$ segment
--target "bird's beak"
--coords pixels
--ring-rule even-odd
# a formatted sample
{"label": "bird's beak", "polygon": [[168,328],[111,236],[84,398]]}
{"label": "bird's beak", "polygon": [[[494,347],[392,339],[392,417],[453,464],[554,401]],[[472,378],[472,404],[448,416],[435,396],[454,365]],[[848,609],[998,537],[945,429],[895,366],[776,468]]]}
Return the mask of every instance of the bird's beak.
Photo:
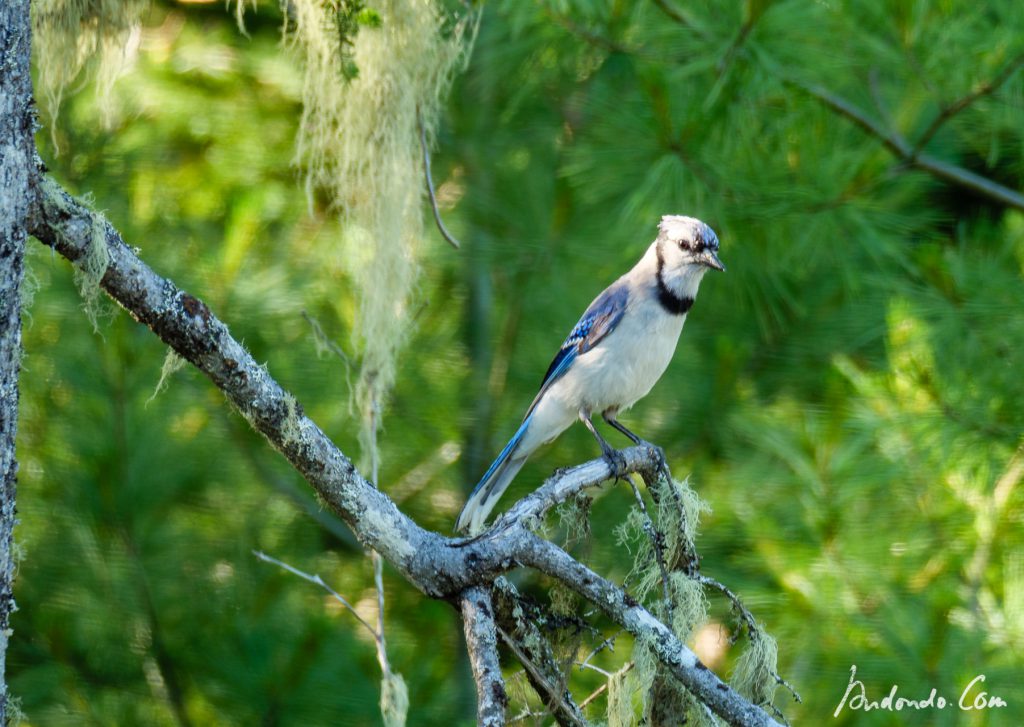
{"label": "bird's beak", "polygon": [[701,263],[718,271],[725,272],[727,269],[712,249],[705,249],[702,254]]}

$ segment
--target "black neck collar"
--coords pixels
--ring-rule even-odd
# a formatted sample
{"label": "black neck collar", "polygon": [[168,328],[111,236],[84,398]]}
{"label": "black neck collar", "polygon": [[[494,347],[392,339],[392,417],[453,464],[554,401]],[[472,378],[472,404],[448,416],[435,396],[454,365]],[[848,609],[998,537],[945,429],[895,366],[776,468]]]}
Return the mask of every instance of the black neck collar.
{"label": "black neck collar", "polygon": [[656,247],[657,261],[657,296],[660,304],[667,313],[674,315],[682,315],[687,313],[691,308],[694,302],[694,298],[686,296],[681,296],[671,291],[663,279],[664,259],[660,244]]}

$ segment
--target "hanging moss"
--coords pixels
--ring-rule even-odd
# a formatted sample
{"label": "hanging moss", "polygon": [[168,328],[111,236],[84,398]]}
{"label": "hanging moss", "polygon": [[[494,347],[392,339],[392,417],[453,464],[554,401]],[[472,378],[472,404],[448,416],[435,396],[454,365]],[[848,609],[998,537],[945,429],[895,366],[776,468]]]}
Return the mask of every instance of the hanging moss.
{"label": "hanging moss", "polygon": [[[423,173],[421,163],[419,119],[429,141],[434,135],[441,104],[454,74],[465,58],[467,19],[453,23],[436,2],[383,0],[361,6],[354,17],[359,27],[346,25],[345,3],[337,6],[312,0],[294,0],[294,15],[284,35],[304,58],[303,108],[296,157],[306,172],[307,188],[324,190],[343,217],[345,233],[341,252],[360,296],[352,341],[362,361],[352,397],[361,420],[360,441],[365,462],[376,462],[375,434],[380,422],[380,412],[394,383],[396,357],[408,334],[416,304],[414,295],[419,272],[420,241],[423,235]],[[345,67],[351,61],[359,73]]]}
{"label": "hanging moss", "polygon": [[557,511],[561,527],[565,529],[567,540],[567,547],[572,543],[588,541],[590,534],[590,514],[592,498],[582,493],[558,506]]}
{"label": "hanging moss", "polygon": [[381,688],[380,707],[385,727],[405,727],[409,704],[408,689],[401,675],[394,672],[387,672],[382,676]]}
{"label": "hanging moss", "polygon": [[778,648],[775,639],[758,626],[746,648],[737,661],[730,682],[736,690],[755,704],[762,705],[771,703],[778,685],[776,681]]}
{"label": "hanging moss", "polygon": [[606,717],[609,727],[634,727],[636,723],[633,701],[633,697],[636,691],[636,679],[633,672],[625,672],[621,670],[611,675],[608,681]]}
{"label": "hanging moss", "polygon": [[147,405],[151,402],[161,393],[165,390],[169,379],[174,373],[186,366],[187,361],[176,353],[173,349],[168,348],[161,370],[160,376],[156,386],[152,394],[147,401]]}
{"label": "hanging moss", "polygon": [[36,91],[52,127],[59,110],[64,93],[85,75],[87,80],[94,82],[101,110],[107,120],[112,113],[112,89],[114,82],[131,66],[133,41],[138,37],[141,16],[148,6],[148,0],[35,0],[32,5],[34,65],[38,72]]}
{"label": "hanging moss", "polygon": [[708,616],[708,602],[702,585],[697,581],[681,572],[672,572],[669,576],[669,591],[673,604],[673,612],[672,629],[681,642],[686,643],[707,620]]}
{"label": "hanging moss", "polygon": [[[657,529],[663,536],[663,558],[667,569],[671,572],[684,566],[695,549],[694,542],[701,514],[711,510],[689,486],[687,481],[670,481],[661,480],[653,488],[658,504],[655,511]],[[634,555],[634,565],[627,580],[634,583],[634,593],[639,600],[644,601],[656,589],[660,590],[662,573],[655,557],[654,548],[645,529],[646,518],[642,511],[634,507],[616,530],[617,543],[627,548]]]}

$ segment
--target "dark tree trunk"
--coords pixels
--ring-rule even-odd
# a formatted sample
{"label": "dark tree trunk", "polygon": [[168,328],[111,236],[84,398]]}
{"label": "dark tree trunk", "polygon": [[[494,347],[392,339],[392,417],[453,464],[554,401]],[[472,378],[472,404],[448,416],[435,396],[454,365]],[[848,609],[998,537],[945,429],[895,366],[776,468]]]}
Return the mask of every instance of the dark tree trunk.
{"label": "dark tree trunk", "polygon": [[30,72],[30,27],[29,0],[4,0],[0,5],[0,724],[6,724],[9,716],[9,696],[6,679],[6,650],[11,631],[10,617],[15,608],[12,586],[14,570],[13,547],[13,529],[16,522],[16,473],[15,444],[18,408],[18,378],[21,354],[20,297],[28,216],[32,202],[32,177],[34,173],[33,120]]}

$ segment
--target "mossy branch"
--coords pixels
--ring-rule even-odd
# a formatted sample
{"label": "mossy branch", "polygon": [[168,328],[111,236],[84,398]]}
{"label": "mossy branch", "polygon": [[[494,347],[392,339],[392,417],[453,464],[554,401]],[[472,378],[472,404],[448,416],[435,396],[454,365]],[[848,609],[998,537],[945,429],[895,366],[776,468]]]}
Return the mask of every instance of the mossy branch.
{"label": "mossy branch", "polygon": [[768,713],[748,701],[701,663],[670,627],[623,590],[529,530],[549,508],[585,489],[630,472],[658,472],[663,458],[651,447],[632,447],[622,452],[624,467],[613,471],[605,460],[595,460],[557,474],[484,533],[473,539],[453,539],[425,530],[399,511],[394,502],[367,480],[286,391],[253,358],[204,303],[151,270],[124,241],[112,225],[62,189],[53,179],[44,176],[33,188],[38,201],[28,223],[30,233],[74,263],[88,254],[98,224],[110,259],[98,285],[157,336],[206,375],[250,423],[303,475],[323,500],[350,527],[363,545],[379,552],[405,579],[429,596],[458,604],[471,622],[467,626],[481,645],[474,654],[478,688],[489,684],[488,711],[497,725],[504,722],[504,715],[497,716],[497,688],[502,686],[500,670],[495,671],[496,653],[487,643],[494,612],[481,598],[489,598],[489,588],[501,574],[524,564],[548,575],[604,612],[610,619],[650,647],[653,657],[696,698],[729,724],[758,727],[779,725]]}

